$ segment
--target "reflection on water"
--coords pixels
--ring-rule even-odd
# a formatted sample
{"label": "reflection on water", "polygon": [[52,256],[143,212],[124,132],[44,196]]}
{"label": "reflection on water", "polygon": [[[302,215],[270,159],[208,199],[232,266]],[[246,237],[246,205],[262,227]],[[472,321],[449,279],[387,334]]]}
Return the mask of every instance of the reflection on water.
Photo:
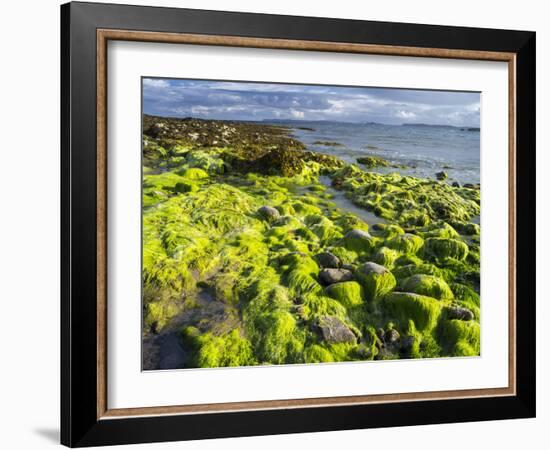
{"label": "reflection on water", "polygon": [[332,195],[331,201],[344,211],[353,213],[354,214],[370,225],[377,223],[388,223],[385,219],[378,217],[373,213],[356,205],[349,199],[345,195],[344,191],[340,191],[332,187],[330,177],[326,176],[320,176],[319,181],[326,186],[326,192]]}

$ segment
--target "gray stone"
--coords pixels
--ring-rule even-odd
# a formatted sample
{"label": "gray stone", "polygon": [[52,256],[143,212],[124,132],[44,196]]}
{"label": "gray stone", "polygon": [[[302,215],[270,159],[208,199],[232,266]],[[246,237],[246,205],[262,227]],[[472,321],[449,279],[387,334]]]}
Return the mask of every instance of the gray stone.
{"label": "gray stone", "polygon": [[395,329],[391,329],[386,331],[385,335],[385,339],[386,343],[393,344],[397,342],[400,338],[399,332]]}
{"label": "gray stone", "polygon": [[353,279],[353,275],[351,271],[345,269],[341,269],[327,268],[329,269],[324,269],[319,272],[319,279],[323,284],[328,285],[340,282],[349,281]]}
{"label": "gray stone", "polygon": [[383,266],[373,262],[367,262],[359,267],[357,270],[362,274],[366,275],[371,274],[379,274],[377,275],[383,274],[389,272],[389,270]]}
{"label": "gray stone", "polygon": [[366,231],[359,229],[352,229],[345,235],[345,239],[364,239],[368,240],[372,239],[372,236]]}
{"label": "gray stone", "polygon": [[337,343],[357,343],[357,337],[348,326],[335,316],[323,316],[315,321],[313,325],[314,329],[322,340],[330,344]]}
{"label": "gray stone", "polygon": [[339,258],[333,254],[329,252],[323,252],[316,255],[315,258],[319,266],[323,268],[336,268],[340,267],[341,263]]}
{"label": "gray stone", "polygon": [[258,209],[258,213],[265,219],[269,221],[275,220],[279,218],[280,214],[278,210],[270,206],[262,206],[262,207]]}
{"label": "gray stone", "polygon": [[474,315],[472,311],[466,308],[462,307],[450,307],[447,311],[449,320],[450,319],[456,319],[466,321],[470,321],[474,319]]}

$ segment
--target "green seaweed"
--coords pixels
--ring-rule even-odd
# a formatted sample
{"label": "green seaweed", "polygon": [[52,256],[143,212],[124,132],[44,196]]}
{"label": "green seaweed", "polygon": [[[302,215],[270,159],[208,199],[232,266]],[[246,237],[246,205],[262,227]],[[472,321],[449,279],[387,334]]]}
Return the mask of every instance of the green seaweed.
{"label": "green seaweed", "polygon": [[425,242],[425,247],[424,252],[427,257],[439,261],[444,261],[450,258],[462,261],[468,256],[468,246],[463,242],[456,239],[442,238],[428,238]]}
{"label": "green seaweed", "polygon": [[416,274],[404,280],[401,287],[405,291],[420,294],[438,299],[452,299],[454,296],[452,290],[445,281],[432,275],[420,274]]}
{"label": "green seaweed", "polygon": [[382,247],[373,255],[373,260],[377,263],[381,265],[391,269],[393,267],[396,260],[401,254],[396,250],[391,249],[387,247]]}
{"label": "green seaweed", "polygon": [[363,288],[360,284],[354,281],[350,281],[346,282],[342,282],[333,284],[327,287],[325,291],[327,295],[339,301],[344,307],[349,308],[363,304],[364,300]]}
{"label": "green seaweed", "polygon": [[424,243],[423,239],[419,236],[408,233],[403,234],[399,234],[386,241],[386,245],[390,248],[400,251],[404,253],[417,253],[422,247]]}
{"label": "green seaweed", "polygon": [[[458,188],[438,181],[392,174],[373,173],[326,155],[306,151],[304,145],[288,134],[287,128],[270,125],[144,117],[143,157],[143,314],[144,336],[160,332],[181,312],[192,318],[181,333],[188,356],[187,367],[214,367],[264,364],[277,364],[479,355],[479,273],[480,251],[479,226],[471,221],[479,214],[480,189]],[[337,283],[324,288],[318,281],[320,267],[316,255],[328,252],[338,258],[338,265],[352,272],[355,280]],[[329,175],[333,187],[342,191],[354,204],[387,220],[370,226],[355,214],[339,209],[318,176]],[[329,344],[321,339],[314,325],[326,317],[337,318],[358,340]],[[404,347],[385,345],[376,334],[394,330],[409,343]],[[473,320],[447,320],[447,312],[459,306],[473,312]],[[277,210],[267,219],[258,211],[266,205]],[[218,312],[209,311],[203,292],[207,292]]]}
{"label": "green seaweed", "polygon": [[478,356],[480,353],[480,328],[478,322],[455,320],[446,320],[442,322],[441,333],[441,342],[447,352],[453,356]]}
{"label": "green seaweed", "polygon": [[233,330],[224,336],[216,336],[210,333],[201,334],[196,327],[185,327],[182,331],[182,337],[185,344],[192,350],[191,361],[190,361],[193,366],[205,368],[254,365],[256,363],[253,355],[251,343],[247,339],[242,337],[238,329]]}
{"label": "green seaweed", "polygon": [[407,325],[409,320],[413,321],[416,329],[420,331],[430,331],[436,327],[442,308],[442,304],[433,298],[413,293],[397,292],[393,292],[384,298],[384,305],[393,316],[405,326]]}
{"label": "green seaweed", "polygon": [[396,285],[396,280],[393,274],[387,269],[374,263],[370,262],[358,268],[355,274],[357,280],[361,283],[365,290],[366,297],[370,302],[378,300],[393,290]]}

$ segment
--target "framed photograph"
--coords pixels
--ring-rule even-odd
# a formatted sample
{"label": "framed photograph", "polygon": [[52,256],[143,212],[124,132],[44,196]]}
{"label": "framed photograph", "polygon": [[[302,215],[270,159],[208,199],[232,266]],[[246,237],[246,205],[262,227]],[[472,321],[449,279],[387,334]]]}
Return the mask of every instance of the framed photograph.
{"label": "framed photograph", "polygon": [[70,2],[61,7],[62,110],[62,318],[61,441],[70,447],[535,417],[535,33],[531,32]]}

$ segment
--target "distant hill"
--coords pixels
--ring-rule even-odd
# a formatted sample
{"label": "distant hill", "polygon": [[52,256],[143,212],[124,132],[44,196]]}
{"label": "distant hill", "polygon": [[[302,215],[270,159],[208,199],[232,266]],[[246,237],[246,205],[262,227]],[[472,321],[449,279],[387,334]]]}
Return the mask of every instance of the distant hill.
{"label": "distant hill", "polygon": [[442,128],[450,128],[459,129],[465,131],[480,131],[480,127],[467,127],[455,126],[444,124],[436,124],[416,123],[404,123],[400,126],[411,127],[421,127]]}

